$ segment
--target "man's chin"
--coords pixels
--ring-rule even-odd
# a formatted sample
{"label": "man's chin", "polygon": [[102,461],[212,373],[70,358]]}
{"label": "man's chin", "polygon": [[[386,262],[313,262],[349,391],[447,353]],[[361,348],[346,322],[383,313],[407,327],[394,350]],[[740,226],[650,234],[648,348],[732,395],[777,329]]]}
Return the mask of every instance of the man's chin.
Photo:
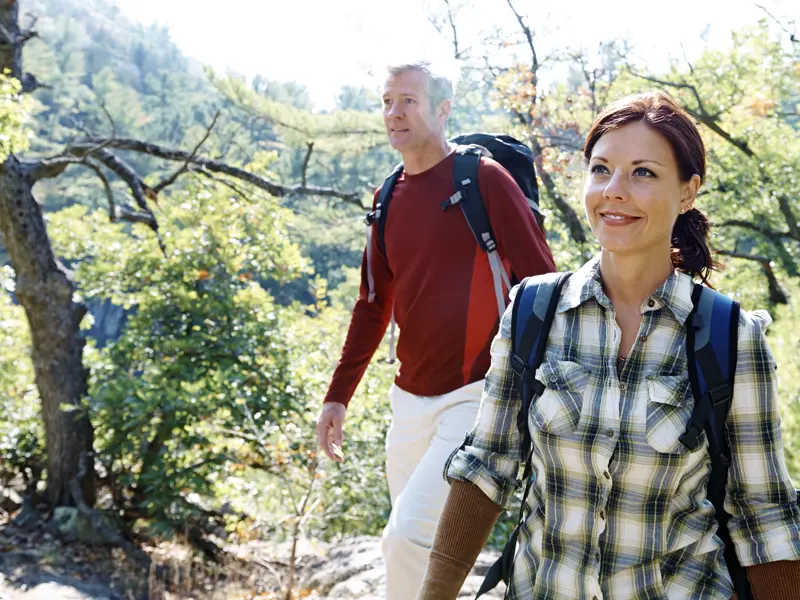
{"label": "man's chin", "polygon": [[407,140],[400,139],[400,140],[394,138],[390,136],[389,138],[389,142],[393,149],[401,152],[411,146]]}

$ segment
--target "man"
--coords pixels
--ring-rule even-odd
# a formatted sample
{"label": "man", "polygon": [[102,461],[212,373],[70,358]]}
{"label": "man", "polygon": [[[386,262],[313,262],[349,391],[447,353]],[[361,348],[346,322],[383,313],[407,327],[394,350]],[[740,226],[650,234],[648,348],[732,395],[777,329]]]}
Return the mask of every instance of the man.
{"label": "man", "polygon": [[[445,130],[452,104],[453,88],[450,80],[433,72],[426,62],[391,67],[382,93],[384,122],[391,145],[400,152],[405,168],[393,191],[384,231],[385,255],[373,235],[362,262],[362,284],[340,360],[334,374],[316,427],[320,445],[332,460],[344,460],[341,448],[345,408],[380,342],[393,315],[400,329],[397,353],[401,365],[389,394],[393,416],[386,443],[388,484],[393,508],[383,539],[388,600],[414,599],[423,578],[437,522],[449,489],[441,474],[448,456],[459,446],[475,421],[485,374],[489,366],[489,346],[498,328],[497,302],[487,254],[479,248],[460,209],[442,211],[442,201],[453,195],[454,149],[447,142]],[[553,259],[527,201],[510,174],[496,162],[482,157],[478,177],[482,197],[505,267],[519,277],[554,271]]]}

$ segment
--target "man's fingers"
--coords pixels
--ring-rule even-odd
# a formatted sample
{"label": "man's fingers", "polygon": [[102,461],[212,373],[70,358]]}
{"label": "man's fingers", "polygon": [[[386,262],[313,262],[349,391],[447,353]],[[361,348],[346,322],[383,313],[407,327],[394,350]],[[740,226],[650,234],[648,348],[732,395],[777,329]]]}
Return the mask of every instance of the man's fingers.
{"label": "man's fingers", "polygon": [[326,405],[317,423],[317,434],[320,447],[331,460],[338,462],[343,462],[345,457],[341,448],[343,437],[343,415],[337,414],[344,411],[340,405]]}
{"label": "man's fingers", "polygon": [[343,425],[340,421],[331,425],[330,436],[331,441],[341,447],[343,442]]}
{"label": "man's fingers", "polygon": [[329,438],[330,426],[325,421],[327,420],[323,419],[317,424],[317,432],[319,444],[320,447],[331,460],[335,460],[335,459],[331,452]]}

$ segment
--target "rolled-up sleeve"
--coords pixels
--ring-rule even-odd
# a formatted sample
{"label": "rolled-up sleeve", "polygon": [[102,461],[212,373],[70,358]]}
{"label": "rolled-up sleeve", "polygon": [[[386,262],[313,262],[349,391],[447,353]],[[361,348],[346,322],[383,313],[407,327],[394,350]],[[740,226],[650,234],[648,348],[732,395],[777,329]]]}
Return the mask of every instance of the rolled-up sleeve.
{"label": "rolled-up sleeve", "polygon": [[778,404],[776,364],[763,332],[771,322],[769,315],[761,310],[751,313],[742,313],[739,329],[738,358],[731,409],[727,422],[731,456],[725,506],[730,515],[729,528],[740,562],[747,566],[782,560],[800,560],[800,514],[794,485],[789,476],[785,461]]}
{"label": "rolled-up sleeve", "polygon": [[483,491],[490,500],[504,507],[519,485],[518,478],[521,439],[517,426],[517,418],[521,402],[510,361],[511,347],[510,338],[513,300],[517,287],[510,294],[512,301],[502,317],[498,333],[491,345],[491,365],[487,373],[478,416],[474,425],[461,447],[454,452],[444,469],[448,480],[455,479],[473,483]]}

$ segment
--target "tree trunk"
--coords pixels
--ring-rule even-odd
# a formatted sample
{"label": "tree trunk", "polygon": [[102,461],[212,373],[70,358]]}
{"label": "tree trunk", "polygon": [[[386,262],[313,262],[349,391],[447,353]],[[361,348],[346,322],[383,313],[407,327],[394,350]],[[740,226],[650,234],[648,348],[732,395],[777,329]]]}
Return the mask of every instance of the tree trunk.
{"label": "tree trunk", "polygon": [[[53,505],[74,505],[68,483],[78,474],[81,453],[89,457],[93,447],[93,432],[88,416],[80,405],[87,392],[87,372],[82,363],[82,352],[85,342],[78,325],[86,312],[84,305],[73,302],[74,285],[69,274],[54,256],[46,230],[41,210],[32,193],[33,183],[18,159],[12,155],[0,167],[0,230],[16,276],[16,296],[25,310],[31,331],[33,364],[40,397],[46,436],[47,468],[47,495]],[[81,484],[85,501],[91,506],[95,500],[93,464],[89,464]]]}

